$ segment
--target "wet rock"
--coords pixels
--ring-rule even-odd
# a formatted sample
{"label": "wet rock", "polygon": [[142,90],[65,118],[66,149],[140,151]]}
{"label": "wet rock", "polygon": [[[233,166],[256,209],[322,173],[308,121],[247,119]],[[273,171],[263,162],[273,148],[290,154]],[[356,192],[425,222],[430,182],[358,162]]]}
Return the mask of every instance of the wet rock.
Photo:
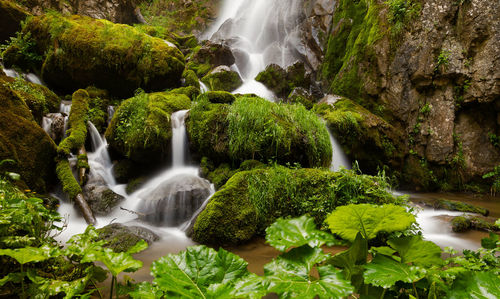
{"label": "wet rock", "polygon": [[308,109],[312,109],[313,106],[315,102],[315,100],[309,91],[301,87],[297,87],[292,90],[292,91],[288,97],[285,101],[288,103],[299,103],[303,105]]}
{"label": "wet rock", "polygon": [[201,95],[201,96],[198,100],[204,99],[204,98],[208,99],[208,101],[212,103],[229,104],[233,103],[235,101],[236,97],[232,94],[228,92],[222,91],[209,91],[205,93]]}
{"label": "wet rock", "polygon": [[200,80],[204,83],[210,88],[208,89],[215,91],[219,90],[230,92],[236,89],[241,86],[243,82],[241,78],[237,72],[232,70],[228,66],[222,65],[217,67],[204,77]]}
{"label": "wet rock", "polygon": [[108,242],[107,246],[111,248],[116,252],[125,252],[134,245],[141,240],[145,241],[150,245],[155,241],[159,240],[159,236],[150,230],[146,228],[139,226],[127,226],[119,223],[115,223],[106,226],[98,230],[99,234],[99,238]]}
{"label": "wet rock", "polygon": [[65,117],[60,113],[50,113],[45,116],[45,117],[49,119],[50,119],[50,124],[48,128],[48,133],[51,138],[57,143],[63,138],[65,131]]}
{"label": "wet rock", "polygon": [[153,190],[138,194],[138,197],[142,199],[138,209],[138,212],[144,220],[154,224],[159,224],[169,226],[177,226],[189,220],[192,215],[197,211],[210,194],[211,190],[210,183],[206,180],[196,176],[181,174],[163,183]]}
{"label": "wet rock", "polygon": [[266,69],[258,74],[255,80],[262,83],[271,90],[279,97],[286,98],[295,87],[301,87],[309,90],[311,83],[310,74],[307,73],[303,62],[297,61],[295,63],[289,66],[286,70],[276,64],[271,64],[266,67]]}
{"label": "wet rock", "polygon": [[222,65],[229,66],[235,63],[235,58],[231,50],[228,46],[221,43],[215,43],[208,40],[200,49],[199,51],[195,53],[192,59],[195,62],[199,64],[210,64],[214,68]]}
{"label": "wet rock", "polygon": [[500,230],[495,224],[496,218],[490,217],[473,216],[467,215],[455,217],[451,220],[452,228],[453,232],[463,232],[467,231],[471,229],[489,232],[494,232]]}
{"label": "wet rock", "polygon": [[109,214],[118,204],[124,200],[124,197],[115,193],[105,185],[91,184],[86,185],[83,189],[84,194],[88,204],[94,215],[100,215],[104,216]]}
{"label": "wet rock", "polygon": [[462,212],[475,213],[480,214],[484,216],[488,216],[489,212],[487,209],[481,207],[466,203],[461,202],[442,199],[437,199],[430,202],[422,202],[424,205],[432,207],[435,209],[443,209],[451,211],[457,211]]}

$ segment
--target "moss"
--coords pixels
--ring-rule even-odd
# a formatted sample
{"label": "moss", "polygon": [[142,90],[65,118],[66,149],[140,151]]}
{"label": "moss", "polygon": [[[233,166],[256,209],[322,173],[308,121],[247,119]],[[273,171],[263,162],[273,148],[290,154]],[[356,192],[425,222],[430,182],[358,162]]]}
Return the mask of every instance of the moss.
{"label": "moss", "polygon": [[15,165],[9,167],[8,171],[19,173],[23,181],[33,190],[40,192],[45,192],[47,186],[53,182],[54,158],[56,155],[56,147],[54,143],[43,130],[34,120],[32,115],[28,107],[19,93],[8,86],[5,76],[0,75],[0,120],[0,160],[9,159],[16,161]]}
{"label": "moss", "polygon": [[371,69],[361,65],[362,69],[360,69],[360,62],[367,63],[371,61],[375,61],[376,55],[373,49],[374,44],[383,38],[387,31],[386,24],[382,22],[379,16],[382,5],[378,1],[372,0],[361,0],[357,1],[341,0],[337,5],[332,26],[335,30],[329,39],[322,69],[322,78],[330,82],[330,88],[332,92],[357,100],[363,101],[364,94],[361,73],[364,72],[363,76],[370,76]]}
{"label": "moss", "polygon": [[218,70],[216,69],[207,75],[200,80],[207,85],[209,89],[215,91],[219,90],[226,91],[230,92],[238,88],[243,82],[241,78],[237,72],[228,69],[224,69]]}
{"label": "moss", "polygon": [[50,90],[44,86],[25,81],[22,77],[16,78],[5,78],[6,84],[8,84],[10,88],[16,91],[19,96],[23,99],[29,108],[35,119],[41,125],[42,118],[48,113],[59,111],[60,98]]}
{"label": "moss", "polygon": [[144,177],[141,177],[137,178],[130,180],[126,187],[126,191],[128,194],[132,194],[134,192],[140,189],[147,181],[148,180]]}
{"label": "moss", "polygon": [[471,222],[468,218],[461,216],[457,217],[454,217],[451,222],[452,226],[452,230],[455,232],[463,232],[469,230],[471,227]]}
{"label": "moss", "polygon": [[234,102],[236,98],[234,95],[228,92],[222,91],[209,91],[203,94],[198,98],[198,102],[199,101],[206,99],[211,103],[230,104]]}
{"label": "moss", "polygon": [[260,72],[255,79],[257,81],[263,83],[267,87],[273,91],[277,96],[284,97],[290,93],[287,82],[286,75],[286,70],[275,64],[271,64],[266,67],[264,71]]}
{"label": "moss", "polygon": [[208,63],[198,63],[191,61],[186,64],[186,69],[188,69],[194,71],[198,77],[204,77],[212,68],[212,66]]}
{"label": "moss", "polygon": [[340,98],[333,105],[321,104],[315,106],[313,110],[324,118],[332,132],[342,146],[344,150],[351,159],[358,161],[362,169],[369,173],[376,173],[378,169],[383,169],[385,165],[397,169],[402,165],[405,152],[404,141],[401,132],[383,119],[375,115],[361,106],[346,98]]}
{"label": "moss", "polygon": [[186,70],[185,70],[182,76],[185,80],[185,85],[188,86],[192,86],[198,89],[198,90],[200,89],[200,85],[198,77],[197,77],[195,72],[192,70],[188,69]]}
{"label": "moss", "polygon": [[82,193],[82,190],[75,177],[74,176],[69,163],[66,159],[62,159],[57,162],[56,170],[57,176],[62,184],[64,193],[68,194],[70,199],[74,199],[78,194]]}
{"label": "moss", "polygon": [[259,161],[255,160],[246,160],[240,164],[239,168],[232,167],[229,163],[223,163],[215,167],[212,161],[206,157],[202,157],[200,164],[201,175],[206,178],[214,184],[216,190],[218,190],[235,174],[242,171],[246,171],[254,169],[259,169],[267,167],[266,165]]}
{"label": "moss", "polygon": [[397,199],[387,191],[387,184],[380,178],[376,178],[364,175],[359,175],[348,169],[337,173],[315,169],[290,169],[280,166],[275,166],[270,168],[239,172],[234,175],[222,188],[213,195],[205,210],[201,212],[194,226],[193,239],[199,243],[220,244],[235,244],[247,241],[257,234],[263,234],[266,227],[280,217],[297,216],[308,213],[315,218],[317,224],[322,224],[325,218],[335,207],[352,203],[372,203],[377,204],[398,203],[403,199]]}
{"label": "moss", "polygon": [[80,149],[85,144],[85,140],[87,135],[87,124],[89,108],[89,96],[86,91],[81,89],[75,92],[72,96],[72,108],[70,113],[68,122],[70,129],[67,131],[68,137],[61,141],[58,147],[58,153],[68,156],[72,151]]}
{"label": "moss", "polygon": [[206,98],[200,97],[198,102],[191,110],[186,123],[191,146],[197,153],[202,153],[218,164],[225,162],[230,163],[253,159],[265,162],[269,160],[274,160],[280,163],[299,163],[304,166],[329,166],[331,159],[331,148],[328,133],[323,123],[315,114],[308,111],[302,106],[278,104],[272,103],[257,97],[239,96],[232,105],[210,103]]}
{"label": "moss", "polygon": [[125,101],[118,107],[111,122],[106,131],[105,135],[111,147],[120,154],[136,162],[151,163],[156,163],[160,160],[166,160],[169,156],[172,134],[170,117],[172,113],[176,111],[190,108],[191,102],[187,95],[168,92],[147,94],[143,92],[139,92],[136,96]]}
{"label": "moss", "polygon": [[21,30],[21,22],[26,19],[29,13],[11,1],[0,0],[0,15],[2,15],[0,22],[0,45],[8,41],[10,37],[13,37],[17,31]]}
{"label": "moss", "polygon": [[167,45],[163,40],[151,37],[127,25],[114,24],[105,20],[98,20],[87,17],[79,16],[63,17],[55,13],[49,13],[42,16],[30,18],[23,30],[24,35],[31,34],[35,41],[38,55],[43,56],[42,77],[49,84],[64,91],[72,91],[92,85],[109,90],[113,94],[124,96],[130,95],[139,87],[149,90],[158,90],[178,85],[184,68],[184,56],[177,48]]}
{"label": "moss", "polygon": [[183,94],[187,96],[193,101],[197,99],[197,98],[200,94],[200,90],[192,86],[188,86],[186,87],[182,87],[170,90],[168,93],[173,94]]}
{"label": "moss", "polygon": [[464,232],[470,229],[473,229],[483,231],[492,232],[497,231],[500,229],[494,224],[494,220],[487,221],[489,219],[485,217],[469,216],[459,216],[453,218],[451,222],[453,232]]}

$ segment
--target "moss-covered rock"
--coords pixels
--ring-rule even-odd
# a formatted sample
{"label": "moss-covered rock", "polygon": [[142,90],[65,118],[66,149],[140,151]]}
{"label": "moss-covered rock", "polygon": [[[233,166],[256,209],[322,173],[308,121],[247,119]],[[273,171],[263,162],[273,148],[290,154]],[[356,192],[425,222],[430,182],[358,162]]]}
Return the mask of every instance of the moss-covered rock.
{"label": "moss-covered rock", "polygon": [[204,44],[195,51],[192,58],[192,62],[199,65],[210,65],[212,69],[221,66],[230,66],[235,63],[235,59],[229,46],[223,44],[215,43],[207,40]]}
{"label": "moss-covered rock", "polygon": [[464,232],[471,229],[483,231],[492,232],[499,231],[500,229],[494,224],[495,218],[482,217],[472,216],[466,216],[462,216],[454,217],[451,222],[453,232]]}
{"label": "moss-covered rock", "polygon": [[215,164],[240,162],[250,159],[266,162],[273,160],[283,163],[298,163],[304,167],[328,166],[331,161],[331,146],[325,125],[317,116],[300,105],[289,105],[272,103],[257,97],[238,96],[236,100],[232,105],[222,104],[214,104],[200,97],[200,101],[191,109],[186,123],[191,147],[198,153],[211,159]]}
{"label": "moss-covered rock", "polygon": [[386,165],[395,168],[401,167],[405,153],[404,141],[400,132],[394,127],[383,119],[377,116],[361,106],[346,98],[338,98],[332,103],[320,103],[313,109],[326,120],[328,126],[342,146],[347,155],[353,160],[358,160],[361,169],[369,173],[376,173],[378,169],[382,169]]}
{"label": "moss-covered rock", "polygon": [[[184,69],[184,57],[179,50],[160,39],[151,37],[129,26],[115,24],[105,20],[100,20],[79,16],[63,17],[55,13],[50,13],[45,15],[31,18],[23,29],[23,36],[30,34],[36,44],[36,53],[44,58],[40,65],[44,81],[53,87],[69,92],[92,85],[109,90],[111,93],[122,96],[130,96],[136,88],[154,91],[179,85],[181,76]],[[9,56],[3,59],[10,65],[19,63]]]}
{"label": "moss-covered rock", "polygon": [[170,90],[169,93],[174,94],[182,94],[187,96],[193,101],[195,101],[200,94],[200,89],[193,86],[188,86],[186,87],[182,87]]}
{"label": "moss-covered rock", "polygon": [[198,242],[212,244],[236,244],[250,240],[254,235],[263,234],[265,228],[279,217],[298,216],[308,213],[315,218],[317,224],[321,225],[326,217],[335,207],[352,203],[368,203],[381,204],[399,202],[404,199],[397,199],[387,191],[387,185],[383,180],[364,175],[357,175],[354,171],[346,170],[337,173],[315,169],[290,169],[279,166],[270,168],[250,170],[236,173],[222,188],[213,195],[205,209],[200,213],[193,227],[193,239]]}
{"label": "moss-covered rock", "polygon": [[308,91],[301,87],[298,87],[294,88],[285,101],[286,103],[297,104],[299,103],[303,105],[307,109],[311,109],[313,108],[316,101],[314,98]]}
{"label": "moss-covered rock", "polygon": [[241,86],[243,82],[240,76],[237,72],[233,71],[227,66],[219,66],[213,70],[208,74],[200,80],[207,85],[209,89],[215,91],[220,90],[230,92],[236,89]]}
{"label": "moss-covered rock", "polygon": [[187,86],[192,86],[198,89],[199,91],[200,87],[200,83],[198,78],[196,74],[193,70],[188,69],[184,71],[182,77],[184,79],[185,83],[184,85]]}
{"label": "moss-covered rock", "polygon": [[473,213],[482,214],[480,215],[488,216],[489,212],[489,210],[485,209],[485,208],[466,203],[457,201],[453,201],[444,199],[437,199],[430,203],[435,209],[443,209],[453,211],[455,211]]}
{"label": "moss-covered rock", "polygon": [[159,240],[159,236],[150,230],[146,228],[138,226],[127,226],[118,223],[114,223],[97,230],[99,234],[99,239],[105,240],[109,243],[106,246],[113,249],[116,252],[125,252],[141,240],[144,240],[150,245],[155,241]]}
{"label": "moss-covered rock", "polygon": [[172,131],[170,117],[172,113],[176,111],[190,108],[191,102],[187,95],[168,92],[147,94],[143,92],[139,92],[136,96],[125,101],[118,107],[111,122],[106,131],[105,135],[111,148],[118,153],[136,162],[151,163],[158,163],[158,161],[165,160],[170,156]]}
{"label": "moss-covered rock", "polygon": [[85,89],[89,96],[89,101],[88,121],[92,122],[96,128],[100,133],[103,133],[107,125],[108,121],[108,106],[110,105],[109,94],[106,90],[100,89],[92,86]]}
{"label": "moss-covered rock", "polygon": [[309,88],[311,81],[310,76],[306,72],[304,64],[301,62],[297,62],[286,69],[286,70],[279,66],[280,65],[272,64],[268,65],[265,70],[259,73],[255,79],[263,84],[275,93],[278,97],[285,98],[288,96],[295,87]]}
{"label": "moss-covered rock", "polygon": [[1,0],[0,3],[0,14],[2,17],[0,20],[0,43],[2,44],[10,39],[8,38],[15,36],[15,33],[21,29],[21,22],[25,20],[29,13],[11,1]]}
{"label": "moss-covered rock", "polygon": [[60,98],[46,87],[26,81],[20,77],[15,78],[4,77],[4,84],[8,84],[11,89],[15,90],[28,106],[37,123],[41,124],[42,118],[48,113],[59,111]]}
{"label": "moss-covered rock", "polygon": [[20,94],[9,86],[7,78],[0,75],[0,120],[0,160],[9,159],[16,161],[15,165],[9,167],[9,171],[15,172],[20,174],[22,179],[30,188],[39,192],[46,192],[46,186],[54,181],[54,159],[56,155],[56,147],[53,141],[35,121],[28,107]]}

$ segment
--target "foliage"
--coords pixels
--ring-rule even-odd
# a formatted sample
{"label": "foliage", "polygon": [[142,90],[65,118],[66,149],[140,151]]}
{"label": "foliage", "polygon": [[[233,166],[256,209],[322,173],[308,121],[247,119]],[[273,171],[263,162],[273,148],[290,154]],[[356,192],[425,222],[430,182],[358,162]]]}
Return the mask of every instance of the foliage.
{"label": "foliage", "polygon": [[[0,51],[3,57],[8,58],[14,56],[18,56],[22,57],[22,60],[18,60],[17,67],[27,70],[35,68],[41,65],[43,59],[41,55],[37,51],[37,44],[35,40],[32,36],[30,32],[23,34],[22,31],[18,31],[14,37],[10,37],[10,41],[6,44],[0,46]],[[25,27],[24,21],[21,27]]]}
{"label": "foliage", "polygon": [[404,207],[390,204],[378,206],[367,204],[360,204],[356,205],[353,204],[345,206],[340,206],[328,216],[327,221],[332,232],[352,242],[354,241],[359,231],[365,239],[369,240],[375,238],[379,232],[384,232],[388,233],[396,231],[403,231],[409,228],[415,221],[415,217],[407,212]]}
{"label": "foliage", "polygon": [[419,1],[413,0],[390,0],[385,3],[389,6],[389,14],[388,18],[389,22],[393,24],[392,30],[395,37],[409,24],[409,22],[415,19],[419,16],[421,9],[421,5]]}
{"label": "foliage", "polygon": [[494,195],[500,190],[500,165],[496,165],[498,166],[495,166],[493,171],[487,173],[481,178],[485,179],[489,179],[493,181],[493,182],[490,189],[491,194]]}
{"label": "foliage", "polygon": [[440,70],[440,68],[445,68],[449,63],[449,59],[451,52],[447,50],[443,49],[442,49],[436,59],[435,72],[441,71]]}

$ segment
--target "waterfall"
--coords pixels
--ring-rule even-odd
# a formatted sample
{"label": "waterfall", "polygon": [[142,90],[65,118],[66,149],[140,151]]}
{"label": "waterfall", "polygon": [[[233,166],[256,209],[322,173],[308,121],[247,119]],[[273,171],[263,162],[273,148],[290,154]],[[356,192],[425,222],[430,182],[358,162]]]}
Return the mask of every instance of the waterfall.
{"label": "waterfall", "polygon": [[45,85],[39,77],[33,73],[27,73],[25,77],[27,81],[28,81],[35,84],[41,85]]}
{"label": "waterfall", "polygon": [[52,123],[53,123],[53,119],[45,116],[42,119],[42,127],[46,133],[50,136]]}
{"label": "waterfall", "polygon": [[69,116],[71,109],[71,102],[67,101],[62,101],[60,105],[60,112],[64,117],[64,123],[63,134],[63,138],[67,137],[66,134],[68,128],[68,124]]}
{"label": "waterfall", "polygon": [[110,122],[113,117],[115,112],[115,107],[113,106],[109,106],[107,107],[108,119],[108,126]]}
{"label": "waterfall", "polygon": [[201,93],[205,93],[209,91],[209,88],[200,80],[199,79],[200,89]]}
{"label": "waterfall", "polygon": [[347,157],[340,145],[334,137],[330,130],[327,128],[332,148],[332,160],[329,169],[332,171],[338,171],[342,167],[348,169],[352,168],[348,158]]}
{"label": "waterfall", "polygon": [[171,117],[172,123],[172,163],[173,167],[179,167],[185,164],[185,153],[187,149],[187,138],[186,129],[184,124],[185,120],[188,110],[182,110],[172,113]]}
{"label": "waterfall", "polygon": [[221,16],[214,25],[206,34],[211,40],[228,44],[236,55],[236,68],[245,83],[233,93],[253,93],[270,100],[275,98],[272,92],[259,82],[255,81],[255,77],[269,64],[274,63],[284,67],[290,65],[301,58],[296,49],[300,47],[298,37],[300,16],[302,12],[302,0],[263,0],[245,1],[225,0]]}

